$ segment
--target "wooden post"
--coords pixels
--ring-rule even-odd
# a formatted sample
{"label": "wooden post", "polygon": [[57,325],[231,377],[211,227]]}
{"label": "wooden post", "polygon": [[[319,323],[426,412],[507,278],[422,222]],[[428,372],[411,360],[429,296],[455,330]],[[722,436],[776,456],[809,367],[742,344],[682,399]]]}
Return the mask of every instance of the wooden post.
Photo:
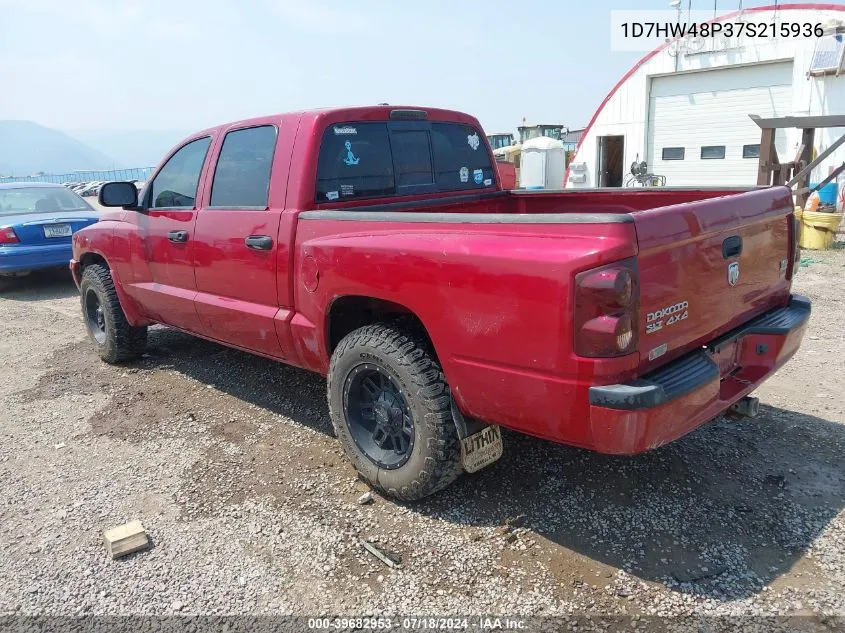
{"label": "wooden post", "polygon": [[776,161],[775,138],[776,129],[762,129],[761,138],[757,184],[767,186],[771,184],[771,179],[772,169]]}
{"label": "wooden post", "polygon": [[[806,167],[812,160],[812,156],[814,144],[814,140],[815,128],[804,128],[802,132],[802,139],[801,143],[803,147],[802,155],[800,160]],[[798,179],[796,186],[798,191],[807,187],[809,180],[810,173],[809,171]],[[795,197],[795,201],[797,205],[803,208],[808,194],[804,193],[798,193]]]}

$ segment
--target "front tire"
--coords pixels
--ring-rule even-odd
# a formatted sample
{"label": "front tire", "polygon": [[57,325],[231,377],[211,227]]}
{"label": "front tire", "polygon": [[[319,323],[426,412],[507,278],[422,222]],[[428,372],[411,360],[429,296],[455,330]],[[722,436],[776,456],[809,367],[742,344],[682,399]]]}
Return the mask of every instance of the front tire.
{"label": "front tire", "polygon": [[132,327],[128,322],[117,297],[110,271],[104,265],[93,264],[86,267],[83,272],[80,285],[82,311],[88,333],[101,359],[111,364],[137,359],[142,355],[146,347],[147,337],[147,327]]}
{"label": "front tire", "polygon": [[405,501],[419,500],[448,486],[461,474],[460,446],[456,427],[452,418],[450,392],[439,365],[425,340],[414,332],[398,325],[381,323],[366,326],[352,332],[339,343],[332,356],[328,377],[328,400],[333,426],[345,452],[364,480],[390,497]]}

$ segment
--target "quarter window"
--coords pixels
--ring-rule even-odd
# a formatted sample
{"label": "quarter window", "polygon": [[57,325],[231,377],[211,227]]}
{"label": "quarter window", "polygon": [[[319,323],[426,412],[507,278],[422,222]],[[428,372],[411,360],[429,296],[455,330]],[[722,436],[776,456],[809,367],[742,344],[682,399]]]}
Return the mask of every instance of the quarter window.
{"label": "quarter window", "polygon": [[662,150],[662,160],[683,160],[685,155],[685,147],[664,147]]}
{"label": "quarter window", "polygon": [[275,127],[269,125],[259,127],[230,131],[226,136],[218,159],[213,182],[210,204],[213,207],[240,207],[263,208],[267,207],[271,169],[277,133]]}
{"label": "quarter window", "polygon": [[725,159],[725,146],[701,146],[701,152],[700,157],[702,160],[715,159]]}
{"label": "quarter window", "polygon": [[198,183],[207,152],[211,141],[211,137],[204,137],[188,143],[171,156],[151,183],[149,197],[151,208],[191,208],[195,207]]}

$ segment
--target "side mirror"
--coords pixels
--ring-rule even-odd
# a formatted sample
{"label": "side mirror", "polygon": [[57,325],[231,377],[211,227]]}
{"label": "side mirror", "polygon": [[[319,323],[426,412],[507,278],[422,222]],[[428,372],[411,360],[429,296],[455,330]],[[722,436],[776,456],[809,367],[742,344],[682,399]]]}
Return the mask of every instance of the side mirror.
{"label": "side mirror", "polygon": [[134,184],[130,182],[110,182],[102,185],[99,192],[98,201],[101,206],[108,207],[137,207],[138,203],[138,191]]}

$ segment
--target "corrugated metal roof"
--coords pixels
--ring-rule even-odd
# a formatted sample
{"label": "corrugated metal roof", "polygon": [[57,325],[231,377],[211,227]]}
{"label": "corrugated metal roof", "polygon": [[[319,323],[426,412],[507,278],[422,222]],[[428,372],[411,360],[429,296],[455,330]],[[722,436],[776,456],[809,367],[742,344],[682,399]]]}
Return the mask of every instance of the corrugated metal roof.
{"label": "corrugated metal roof", "polygon": [[574,143],[578,143],[585,130],[584,128],[581,129],[569,130],[562,140],[565,144]]}

